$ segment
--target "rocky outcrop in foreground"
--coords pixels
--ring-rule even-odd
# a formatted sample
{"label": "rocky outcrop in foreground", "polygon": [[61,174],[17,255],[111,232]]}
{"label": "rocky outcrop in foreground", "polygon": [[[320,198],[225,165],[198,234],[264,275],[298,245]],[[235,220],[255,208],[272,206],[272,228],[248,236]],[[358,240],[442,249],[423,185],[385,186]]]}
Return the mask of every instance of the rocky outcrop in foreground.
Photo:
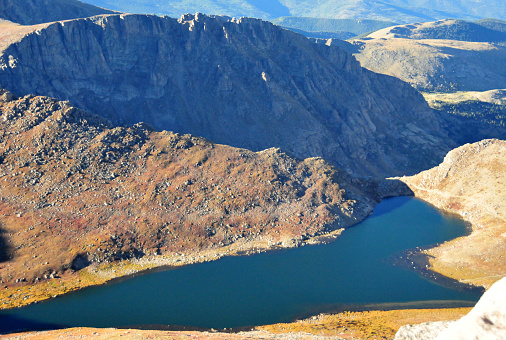
{"label": "rocky outcrop in foreground", "polygon": [[0,84],[17,95],[46,95],[71,102],[77,106],[110,119],[113,123],[125,126],[143,121],[158,129],[202,136],[216,142],[257,151],[272,147],[278,147],[299,158],[322,157],[348,172],[362,175],[385,176],[413,174],[436,165],[454,145],[440,127],[437,118],[417,91],[407,84],[394,78],[367,71],[350,55],[337,47],[311,41],[303,36],[257,19],[246,18],[234,19],[197,14],[183,16],[178,20],[166,17],[139,15],[112,15],[55,23],[20,38],[14,43],[0,45]]}
{"label": "rocky outcrop in foreground", "polygon": [[445,322],[427,323],[415,325],[409,325],[401,327],[395,337],[395,340],[452,340],[475,339],[492,339],[499,340],[506,339],[506,310],[504,307],[506,304],[506,278],[495,283],[482,297],[476,305],[468,314],[457,321],[449,322]]}
{"label": "rocky outcrop in foreground", "polygon": [[445,243],[435,248],[425,251],[429,255],[432,269],[452,278],[478,285],[489,286],[503,276],[506,272],[506,262],[504,258],[506,251],[506,141],[492,139],[462,146],[450,152],[439,166],[414,176],[401,178],[413,191],[415,195],[443,210],[460,215],[472,224],[472,233],[468,236],[459,238]]}
{"label": "rocky outcrop in foreground", "polygon": [[73,0],[0,0],[0,18],[4,19],[24,25],[31,25],[56,21],[88,17],[103,14],[111,14],[116,12],[90,5],[81,1]]}
{"label": "rocky outcrop in foreground", "polygon": [[[381,196],[396,194],[398,187],[375,181],[355,179],[318,158],[296,160],[275,149],[255,152],[212,143],[201,138],[164,131],[156,132],[144,124],[114,128],[103,118],[83,112],[67,103],[44,97],[28,96],[15,100],[9,92],[0,91],[0,281],[7,286],[30,285],[78,272],[81,268],[128,259],[178,257],[179,264],[191,262],[204,253],[214,251],[212,259],[230,253],[278,247],[294,247],[319,236],[353,225],[369,215]],[[23,296],[11,295],[4,288],[1,298],[3,306],[22,301]],[[159,265],[168,264],[157,259]]]}

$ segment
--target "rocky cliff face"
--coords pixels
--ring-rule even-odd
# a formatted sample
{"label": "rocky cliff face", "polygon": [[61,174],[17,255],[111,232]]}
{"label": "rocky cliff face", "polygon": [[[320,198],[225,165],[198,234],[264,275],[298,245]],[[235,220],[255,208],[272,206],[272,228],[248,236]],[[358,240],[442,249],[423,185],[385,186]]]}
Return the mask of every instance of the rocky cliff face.
{"label": "rocky cliff face", "polygon": [[86,17],[103,14],[110,14],[115,12],[97,7],[75,0],[25,0],[21,1],[17,0],[0,0],[0,18],[4,19],[24,25],[32,25],[42,23]]}
{"label": "rocky cliff face", "polygon": [[413,173],[437,164],[448,150],[450,144],[439,126],[438,121],[419,93],[407,84],[391,77],[376,74],[363,69],[353,57],[337,47],[315,43],[302,36],[257,19],[229,19],[198,14],[184,16],[179,20],[163,17],[139,15],[116,15],[54,23],[4,47],[0,60],[0,84],[19,95],[34,93],[52,96],[109,118],[114,124],[133,124],[143,120],[156,128],[203,136],[216,142],[257,150],[277,146],[299,158],[321,156],[344,169],[358,174],[383,176]]}
{"label": "rocky cliff face", "polygon": [[479,285],[488,286],[503,276],[506,271],[506,264],[504,260],[506,249],[506,142],[501,140],[485,140],[472,144],[467,144],[452,151],[445,157],[444,162],[437,167],[414,176],[400,178],[414,191],[415,195],[433,204],[439,208],[454,213],[460,214],[463,218],[472,223],[472,231],[471,235],[453,240],[427,251],[433,269],[453,278]]}
{"label": "rocky cliff face", "polygon": [[[382,196],[383,185],[375,181],[355,179],[318,158],[301,161],[290,158],[276,149],[254,152],[211,143],[205,139],[168,132],[156,132],[141,123],[127,128],[111,128],[106,120],[79,110],[66,103],[43,97],[29,96],[15,100],[9,92],[0,92],[0,279],[4,285],[33,284],[95,264],[154,255],[171,256],[185,254],[189,257],[214,249],[219,253],[250,250],[256,247],[296,246],[313,237],[353,225],[367,216]],[[3,307],[22,302],[23,296],[12,296],[8,290],[2,289],[0,300]]]}

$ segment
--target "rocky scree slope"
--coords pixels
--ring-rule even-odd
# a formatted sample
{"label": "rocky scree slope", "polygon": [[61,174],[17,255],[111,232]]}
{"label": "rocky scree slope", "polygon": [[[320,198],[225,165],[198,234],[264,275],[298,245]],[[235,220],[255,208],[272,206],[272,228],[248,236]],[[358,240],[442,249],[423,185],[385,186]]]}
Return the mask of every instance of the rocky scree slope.
{"label": "rocky scree slope", "polygon": [[31,25],[56,21],[87,17],[103,14],[111,14],[116,12],[93,6],[83,2],[75,0],[0,0],[0,18],[4,19],[24,25]]}
{"label": "rocky scree slope", "polygon": [[442,159],[452,144],[439,126],[438,121],[420,94],[409,85],[396,79],[367,71],[350,55],[337,47],[311,41],[303,36],[257,19],[242,18],[238,20],[197,14],[183,16],[178,20],[166,17],[139,15],[112,15],[54,23],[25,36],[15,43],[0,45],[0,84],[17,95],[36,94],[52,96],[106,117],[116,124],[127,125],[143,121],[157,128],[201,136],[217,142],[258,151],[270,147],[279,147],[299,158],[321,156],[347,171],[362,175],[386,176],[415,173],[435,165]]}
{"label": "rocky scree slope", "polygon": [[[310,238],[353,225],[367,216],[383,195],[394,195],[398,188],[371,180],[355,179],[318,158],[296,160],[275,149],[255,152],[212,143],[204,139],[165,131],[157,132],[143,124],[113,128],[102,118],[84,112],[66,103],[45,97],[30,96],[14,99],[11,93],[0,90],[0,280],[7,287],[37,283],[66,273],[70,274],[89,265],[151,255],[191,254],[207,249],[215,249],[240,244],[247,250],[261,244],[266,248],[278,246],[297,246]],[[14,298],[6,296],[1,303],[12,303]]]}
{"label": "rocky scree slope", "polygon": [[469,236],[458,238],[426,251],[430,261],[432,269],[445,275],[466,282],[487,287],[492,283],[506,275],[506,194],[506,141],[498,140],[486,140],[472,144],[467,144],[450,152],[439,166],[414,176],[401,178],[413,191],[415,195],[433,204],[439,208],[460,215],[472,224],[472,232]]}

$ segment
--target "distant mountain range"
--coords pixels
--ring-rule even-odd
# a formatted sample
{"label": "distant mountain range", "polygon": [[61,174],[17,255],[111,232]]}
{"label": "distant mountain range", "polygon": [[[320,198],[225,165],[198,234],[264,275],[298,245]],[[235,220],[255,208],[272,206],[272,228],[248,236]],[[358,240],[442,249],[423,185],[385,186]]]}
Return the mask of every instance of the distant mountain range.
{"label": "distant mountain range", "polygon": [[482,18],[491,18],[506,19],[506,4],[504,0],[490,0],[485,3],[477,0],[388,0],[384,1],[376,0],[367,1],[361,0],[348,0],[344,1],[326,0],[237,0],[233,1],[215,0],[177,0],[160,1],[154,0],[124,0],[120,2],[112,0],[87,0],[91,4],[120,11],[134,13],[150,13],[178,17],[182,14],[200,12],[208,14],[226,15],[239,17],[244,16],[261,18],[270,20],[275,18],[287,16],[326,18],[369,19],[407,23],[421,21],[432,21],[447,18],[454,18],[474,20]]}
{"label": "distant mountain range", "polygon": [[293,17],[282,17],[272,20],[273,23],[312,38],[320,38],[327,39],[331,38],[344,40],[378,30],[384,28],[396,25],[396,23],[388,21],[372,20],[344,19],[315,18],[309,17]]}

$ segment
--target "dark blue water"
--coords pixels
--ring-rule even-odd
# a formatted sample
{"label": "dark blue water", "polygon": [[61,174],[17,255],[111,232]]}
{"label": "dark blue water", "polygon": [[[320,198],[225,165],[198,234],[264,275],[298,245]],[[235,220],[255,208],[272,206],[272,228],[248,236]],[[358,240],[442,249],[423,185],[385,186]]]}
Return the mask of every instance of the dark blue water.
{"label": "dark blue water", "polygon": [[481,295],[477,292],[459,291],[444,287],[424,279],[414,272],[401,269],[390,264],[387,259],[393,254],[406,249],[441,242],[466,234],[466,226],[462,220],[442,214],[428,204],[414,198],[400,197],[385,200],[377,206],[373,215],[358,225],[346,231],[333,243],[265,253],[252,256],[230,257],[213,262],[193,265],[161,272],[155,272],[112,284],[89,288],[44,302],[18,309],[0,312],[0,331],[8,332],[21,327],[28,328],[74,326],[112,327],[143,325],[181,325],[212,328],[237,327],[290,321],[294,318],[351,305],[424,301],[477,301]]}

